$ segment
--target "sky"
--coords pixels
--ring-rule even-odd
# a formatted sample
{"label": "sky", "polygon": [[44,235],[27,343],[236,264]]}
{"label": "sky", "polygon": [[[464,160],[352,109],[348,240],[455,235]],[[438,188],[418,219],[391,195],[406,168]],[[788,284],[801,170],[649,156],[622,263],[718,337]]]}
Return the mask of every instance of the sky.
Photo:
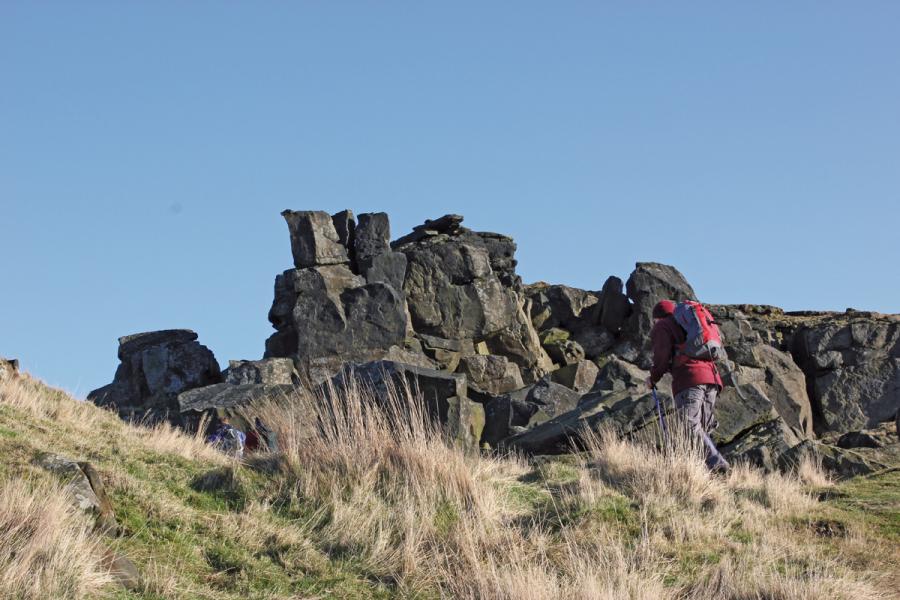
{"label": "sky", "polygon": [[3,0],[0,14],[0,356],[20,359],[23,369],[80,397],[113,379],[119,335],[168,328],[193,328],[225,367],[229,359],[259,359],[263,353],[275,275],[293,265],[282,209],[390,213],[394,238],[429,218],[458,212],[470,228],[513,235],[518,244],[519,272],[526,282],[540,280],[598,290],[610,274],[626,279],[637,261],[660,261],[680,268],[705,303],[768,303],[790,309],[900,311],[900,241],[900,3],[894,2],[444,2],[40,2]]}

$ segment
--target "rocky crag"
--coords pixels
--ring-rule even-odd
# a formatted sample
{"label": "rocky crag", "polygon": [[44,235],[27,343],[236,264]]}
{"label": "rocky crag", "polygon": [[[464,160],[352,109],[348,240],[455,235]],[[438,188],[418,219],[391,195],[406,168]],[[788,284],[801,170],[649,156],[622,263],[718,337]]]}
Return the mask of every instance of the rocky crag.
{"label": "rocky crag", "polygon": [[[688,282],[673,266],[639,262],[626,282],[610,276],[596,292],[543,283],[525,285],[516,273],[515,242],[505,235],[467,230],[460,215],[449,215],[427,222],[392,242],[388,216],[384,213],[283,211],[290,235],[294,267],[276,276],[273,302],[268,317],[274,328],[261,361],[235,361],[222,373],[211,351],[197,342],[197,334],[186,330],[150,332],[119,338],[120,365],[112,383],[88,395],[97,404],[115,406],[123,417],[188,421],[201,410],[232,410],[270,394],[288,392],[296,385],[346,384],[351,376],[382,390],[390,381],[415,385],[432,416],[441,423],[448,436],[464,447],[516,448],[531,453],[569,452],[581,428],[604,426],[628,436],[656,423],[654,402],[643,385],[651,361],[648,345],[652,307],[662,297],[677,300],[698,298]],[[810,447],[832,457],[835,470],[852,474],[878,469],[878,454],[854,443],[875,436],[864,432],[896,418],[900,401],[900,316],[855,311],[789,313],[767,305],[710,306],[720,324],[743,398],[726,386],[717,409],[719,424],[714,437],[727,456],[744,459],[769,469],[785,466]]]}

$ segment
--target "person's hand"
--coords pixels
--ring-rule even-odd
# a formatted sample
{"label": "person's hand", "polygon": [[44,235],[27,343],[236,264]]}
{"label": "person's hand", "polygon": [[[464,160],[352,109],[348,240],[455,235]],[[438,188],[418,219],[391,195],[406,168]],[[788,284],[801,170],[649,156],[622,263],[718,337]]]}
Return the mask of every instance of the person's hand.
{"label": "person's hand", "polygon": [[648,377],[645,382],[648,388],[648,389],[652,390],[655,388],[655,384],[653,382],[651,377]]}

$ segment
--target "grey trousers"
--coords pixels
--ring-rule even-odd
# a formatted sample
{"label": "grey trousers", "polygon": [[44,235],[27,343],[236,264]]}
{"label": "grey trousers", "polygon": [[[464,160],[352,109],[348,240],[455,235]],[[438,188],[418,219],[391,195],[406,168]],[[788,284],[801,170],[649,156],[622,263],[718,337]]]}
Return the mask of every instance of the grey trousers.
{"label": "grey trousers", "polygon": [[674,398],[676,409],[693,437],[703,444],[706,454],[706,466],[711,469],[728,468],[728,463],[720,453],[708,435],[717,425],[714,414],[714,409],[718,394],[718,385],[700,385],[688,388],[678,393]]}

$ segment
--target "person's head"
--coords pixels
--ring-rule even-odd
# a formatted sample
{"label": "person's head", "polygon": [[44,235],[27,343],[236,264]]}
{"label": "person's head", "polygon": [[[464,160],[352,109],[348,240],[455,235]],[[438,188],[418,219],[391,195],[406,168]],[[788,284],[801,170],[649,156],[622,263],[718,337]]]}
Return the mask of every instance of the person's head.
{"label": "person's head", "polygon": [[664,300],[659,301],[653,308],[652,315],[654,319],[659,319],[674,315],[675,303],[670,300]]}

